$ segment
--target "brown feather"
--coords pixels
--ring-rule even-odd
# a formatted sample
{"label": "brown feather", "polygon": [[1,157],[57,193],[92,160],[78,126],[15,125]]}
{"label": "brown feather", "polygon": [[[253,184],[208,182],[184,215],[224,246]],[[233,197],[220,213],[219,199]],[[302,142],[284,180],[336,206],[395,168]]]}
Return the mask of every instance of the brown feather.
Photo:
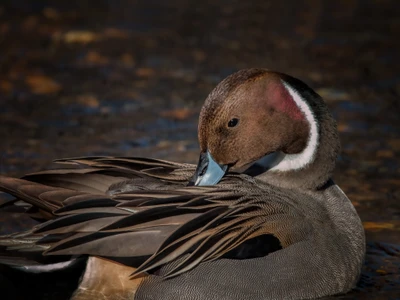
{"label": "brown feather", "polygon": [[[36,227],[29,235],[3,239],[3,245],[7,244],[9,251],[44,251],[44,255],[96,255],[106,257],[150,257],[135,272],[151,271],[178,258],[189,254],[186,258],[169,271],[167,277],[174,276],[195,267],[201,262],[221,257],[247,240],[266,233],[281,235],[275,223],[269,219],[268,214],[286,214],[291,210],[277,201],[267,203],[254,194],[249,198],[246,192],[246,185],[251,186],[255,180],[246,176],[232,175],[219,186],[211,187],[185,187],[182,183],[182,178],[175,179],[173,172],[183,165],[183,169],[193,169],[190,165],[173,164],[164,161],[121,158],[102,158],[98,157],[67,160],[61,162],[80,166],[79,169],[61,169],[59,174],[54,170],[29,175],[26,179],[32,179],[36,182],[6,178],[0,185],[2,189],[46,211],[51,210],[54,219]],[[110,187],[109,182],[115,187],[119,184],[120,189],[129,186],[129,190],[107,196],[107,191]],[[165,186],[166,190],[140,189],[139,181],[148,188],[147,182]],[[35,181],[52,182],[51,178],[56,186],[44,185]],[[92,185],[96,188],[94,194],[87,191]],[[282,236],[283,240],[298,240]],[[279,199],[279,193],[275,192],[274,197]],[[64,188],[73,184],[74,189]],[[104,174],[112,169],[115,175],[111,173]],[[148,170],[154,171],[150,176]],[[172,184],[174,189],[167,188]]]}

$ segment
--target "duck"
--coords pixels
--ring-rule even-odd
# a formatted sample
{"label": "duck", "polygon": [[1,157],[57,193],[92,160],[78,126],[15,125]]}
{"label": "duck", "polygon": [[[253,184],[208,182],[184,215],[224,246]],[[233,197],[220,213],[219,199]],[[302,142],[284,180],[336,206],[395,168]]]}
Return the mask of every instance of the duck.
{"label": "duck", "polygon": [[238,70],[220,82],[209,94],[200,112],[198,130],[200,152],[198,165],[149,158],[131,157],[81,157],[57,160],[59,167],[26,175],[21,178],[0,176],[0,190],[15,197],[12,203],[27,203],[26,213],[40,222],[29,230],[0,237],[0,264],[9,270],[26,274],[55,274],[81,266],[82,272],[75,276],[76,285],[70,296],[72,300],[95,299],[191,299],[195,300],[284,299],[311,299],[349,292],[359,279],[365,255],[365,235],[361,221],[352,203],[332,178],[340,146],[336,123],[323,99],[309,86],[292,76],[262,68]]}

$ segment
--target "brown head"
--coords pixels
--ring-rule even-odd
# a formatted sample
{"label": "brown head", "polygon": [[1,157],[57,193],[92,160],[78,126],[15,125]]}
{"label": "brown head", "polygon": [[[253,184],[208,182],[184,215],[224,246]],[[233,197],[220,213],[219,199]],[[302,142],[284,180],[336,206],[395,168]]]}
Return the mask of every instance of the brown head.
{"label": "brown head", "polygon": [[198,133],[201,153],[208,153],[217,164],[223,166],[228,166],[230,170],[240,172],[261,158],[273,153],[279,153],[271,163],[269,171],[281,172],[291,172],[306,168],[315,161],[321,140],[320,119],[326,119],[326,115],[330,117],[322,100],[313,90],[300,81],[284,74],[273,72],[263,69],[246,69],[233,74],[222,81],[210,94],[206,100],[200,114]]}

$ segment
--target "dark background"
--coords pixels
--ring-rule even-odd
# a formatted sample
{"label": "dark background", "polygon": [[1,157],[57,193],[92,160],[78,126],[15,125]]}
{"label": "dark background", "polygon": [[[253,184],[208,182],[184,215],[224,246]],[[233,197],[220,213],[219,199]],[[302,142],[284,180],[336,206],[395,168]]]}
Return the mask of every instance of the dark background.
{"label": "dark background", "polygon": [[[307,1],[196,1],[185,0],[107,1],[37,1],[15,0],[0,2],[0,174],[18,175],[48,167],[54,158],[91,155],[147,156],[196,163],[198,154],[197,133],[198,112],[206,96],[221,79],[240,69],[250,67],[263,67],[283,72],[299,78],[315,89],[327,102],[337,120],[343,147],[334,178],[353,202],[364,223],[368,240],[400,244],[400,187],[399,165],[400,143],[399,119],[400,71],[400,1],[377,0]],[[11,215],[0,214],[3,219]]]}

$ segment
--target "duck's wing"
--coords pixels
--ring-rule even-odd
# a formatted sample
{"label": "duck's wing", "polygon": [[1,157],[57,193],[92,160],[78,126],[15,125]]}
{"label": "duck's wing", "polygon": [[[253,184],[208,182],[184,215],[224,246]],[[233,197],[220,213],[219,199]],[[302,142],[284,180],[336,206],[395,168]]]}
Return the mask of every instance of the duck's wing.
{"label": "duck's wing", "polygon": [[[65,165],[65,167],[47,170],[26,175],[21,179],[0,176],[0,190],[13,195],[18,199],[22,199],[33,206],[29,211],[32,217],[50,219],[54,216],[51,212],[69,203],[62,203],[67,199],[71,201],[84,201],[114,194],[131,191],[146,190],[165,190],[187,185],[195,169],[195,165],[177,163],[163,160],[144,158],[106,157],[80,157],[68,159],[57,160],[56,163]],[[6,201],[0,205],[11,204],[16,201]],[[77,196],[81,196],[72,200],[70,196]],[[38,182],[40,185],[33,184]]]}
{"label": "duck's wing", "polygon": [[156,159],[135,157],[131,158],[127,157],[77,157],[79,158],[59,159],[54,162],[65,165],[66,167],[34,173],[25,176],[22,178],[29,180],[52,186],[61,187],[91,193],[103,193],[110,194],[129,191],[131,189],[135,190],[144,189],[166,189],[172,186],[187,185],[194,172],[196,166],[191,164],[186,164]]}
{"label": "duck's wing", "polygon": [[[74,207],[82,203],[89,215],[82,214],[76,215],[76,219],[71,221],[74,225],[85,229],[76,228],[76,232],[91,231],[95,232],[97,227],[107,225],[107,220],[111,223],[109,216],[113,216],[115,219],[124,214],[123,210],[114,207],[119,201],[111,201],[111,195],[125,191],[163,190],[186,185],[194,171],[194,165],[176,163],[163,160],[144,158],[106,157],[81,157],[61,160],[56,162],[65,165],[61,168],[52,169],[26,175],[22,179],[0,176],[0,190],[16,197],[13,201],[8,198],[0,204],[2,207],[11,205],[20,199],[24,207],[28,207],[27,213],[32,217],[41,221],[61,217],[55,211],[65,206]],[[15,266],[26,266],[54,262],[55,258],[43,257],[40,252],[45,249],[33,242],[46,235],[33,234],[33,230],[2,238],[2,243],[8,246],[8,251],[4,253],[4,246],[0,251],[0,256],[3,255],[2,261]],[[8,254],[20,252],[19,248],[24,249],[24,255],[12,258]],[[67,230],[74,228],[67,226]],[[26,251],[30,247],[28,256]]]}
{"label": "duck's wing", "polygon": [[[203,187],[188,187],[176,182],[185,182],[181,179],[174,181],[167,179],[167,183],[173,184],[174,189],[144,189],[134,186],[128,191],[108,193],[93,193],[65,188],[69,182],[63,174],[57,173],[59,177],[54,187],[27,180],[49,179],[53,171],[43,173],[31,175],[25,179],[1,178],[0,188],[52,214],[55,218],[37,226],[25,233],[5,236],[0,239],[0,245],[7,248],[5,252],[26,256],[39,263],[50,257],[67,257],[83,255],[93,255],[107,258],[134,267],[139,267],[135,272],[154,271],[166,264],[170,266],[164,277],[174,276],[193,268],[202,262],[214,260],[223,257],[243,258],[262,256],[303,239],[308,233],[310,229],[303,215],[288,204],[287,197],[291,197],[286,191],[258,189],[250,177],[229,175],[217,186]],[[96,166],[101,174],[96,171],[82,174],[110,176],[116,169],[125,168],[126,161],[122,160],[123,167],[115,168],[117,158],[112,163],[96,160],[90,167]],[[146,177],[160,181],[160,171],[149,168],[151,175],[144,175],[144,168],[139,171],[141,180]],[[74,186],[80,182],[74,178]],[[82,177],[81,182],[90,182]],[[131,167],[128,174],[134,174]],[[71,174],[78,175],[83,173],[77,172]]]}

